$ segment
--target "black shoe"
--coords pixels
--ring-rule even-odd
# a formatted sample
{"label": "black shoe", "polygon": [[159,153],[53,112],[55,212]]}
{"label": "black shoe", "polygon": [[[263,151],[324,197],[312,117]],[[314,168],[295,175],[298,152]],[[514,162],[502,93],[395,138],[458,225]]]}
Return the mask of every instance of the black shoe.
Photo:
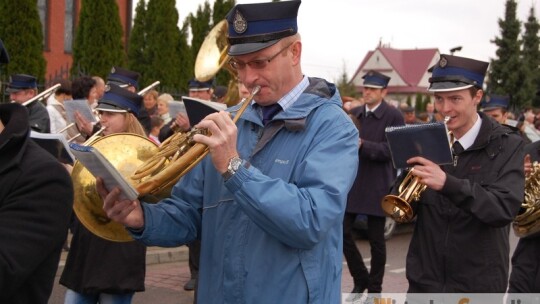
{"label": "black shoe", "polygon": [[187,282],[186,283],[183,288],[185,289],[183,290],[189,291],[194,290],[196,281],[196,279],[192,278]]}

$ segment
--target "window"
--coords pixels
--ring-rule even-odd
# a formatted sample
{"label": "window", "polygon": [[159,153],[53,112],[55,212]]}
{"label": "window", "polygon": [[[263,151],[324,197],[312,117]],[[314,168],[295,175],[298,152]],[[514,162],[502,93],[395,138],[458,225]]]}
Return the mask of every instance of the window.
{"label": "window", "polygon": [[44,49],[47,50],[49,49],[48,37],[49,25],[48,19],[49,19],[48,5],[49,0],[38,0],[37,3],[38,11],[41,24],[42,24],[43,42]]}
{"label": "window", "polygon": [[75,4],[74,5],[75,0],[65,0],[65,9],[64,32],[64,51],[67,53],[72,53],[73,41],[74,24]]}

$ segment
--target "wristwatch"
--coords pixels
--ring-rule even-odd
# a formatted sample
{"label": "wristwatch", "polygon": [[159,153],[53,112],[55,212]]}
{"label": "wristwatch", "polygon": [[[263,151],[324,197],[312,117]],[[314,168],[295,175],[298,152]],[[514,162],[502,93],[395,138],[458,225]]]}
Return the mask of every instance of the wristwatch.
{"label": "wristwatch", "polygon": [[242,163],[242,159],[237,156],[230,158],[229,163],[227,169],[222,175],[225,181],[226,181],[235,174],[238,170]]}

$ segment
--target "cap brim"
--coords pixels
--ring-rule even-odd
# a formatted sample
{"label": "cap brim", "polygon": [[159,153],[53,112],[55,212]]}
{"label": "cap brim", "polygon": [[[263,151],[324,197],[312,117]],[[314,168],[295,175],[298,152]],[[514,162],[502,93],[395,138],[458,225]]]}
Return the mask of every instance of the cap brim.
{"label": "cap brim", "polygon": [[27,89],[32,89],[30,88],[21,88],[7,87],[5,91],[8,93],[14,93]]}
{"label": "cap brim", "polygon": [[110,78],[107,82],[107,84],[113,84],[118,86],[122,88],[125,88],[131,85],[131,84],[120,81],[115,80],[111,79]]}
{"label": "cap brim", "polygon": [[380,85],[370,84],[364,84],[363,87],[370,88],[381,89],[386,88]]}
{"label": "cap brim", "polygon": [[277,43],[280,39],[275,39],[277,40],[272,40],[267,42],[259,43],[248,43],[231,45],[228,51],[228,55],[231,56],[236,56],[243,55],[259,51],[266,48],[271,46]]}
{"label": "cap brim", "polygon": [[122,113],[127,113],[128,111],[109,104],[103,103],[98,103],[97,107],[95,109],[99,111],[111,112]]}
{"label": "cap brim", "polygon": [[487,112],[492,111],[498,109],[506,109],[506,107],[502,106],[491,106],[489,107],[481,107],[482,111]]}
{"label": "cap brim", "polygon": [[473,86],[474,85],[464,83],[448,82],[436,82],[431,84],[428,90],[428,91],[433,92],[446,92],[467,89]]}

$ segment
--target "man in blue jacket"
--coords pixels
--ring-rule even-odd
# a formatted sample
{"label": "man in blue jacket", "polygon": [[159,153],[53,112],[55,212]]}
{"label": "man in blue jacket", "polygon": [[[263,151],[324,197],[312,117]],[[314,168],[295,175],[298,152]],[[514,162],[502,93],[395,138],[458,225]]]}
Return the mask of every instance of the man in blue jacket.
{"label": "man in blue jacket", "polygon": [[202,239],[197,299],[199,303],[340,303],[342,264],[342,222],[348,192],[354,180],[358,166],[358,131],[342,109],[340,96],[335,86],[322,79],[305,77],[301,70],[302,43],[298,34],[296,19],[300,1],[279,2],[236,5],[227,15],[230,65],[237,72],[240,80],[251,91],[259,85],[260,89],[236,123],[230,117],[240,106],[231,107],[229,112],[212,113],[195,127],[210,130],[211,135],[195,135],[194,140],[209,146],[210,155],[182,178],[172,191],[171,197],[153,205],[134,201],[118,201],[118,190],[108,191],[100,187],[107,215],[128,227],[135,238],[149,245],[176,246],[190,242],[197,238]]}

